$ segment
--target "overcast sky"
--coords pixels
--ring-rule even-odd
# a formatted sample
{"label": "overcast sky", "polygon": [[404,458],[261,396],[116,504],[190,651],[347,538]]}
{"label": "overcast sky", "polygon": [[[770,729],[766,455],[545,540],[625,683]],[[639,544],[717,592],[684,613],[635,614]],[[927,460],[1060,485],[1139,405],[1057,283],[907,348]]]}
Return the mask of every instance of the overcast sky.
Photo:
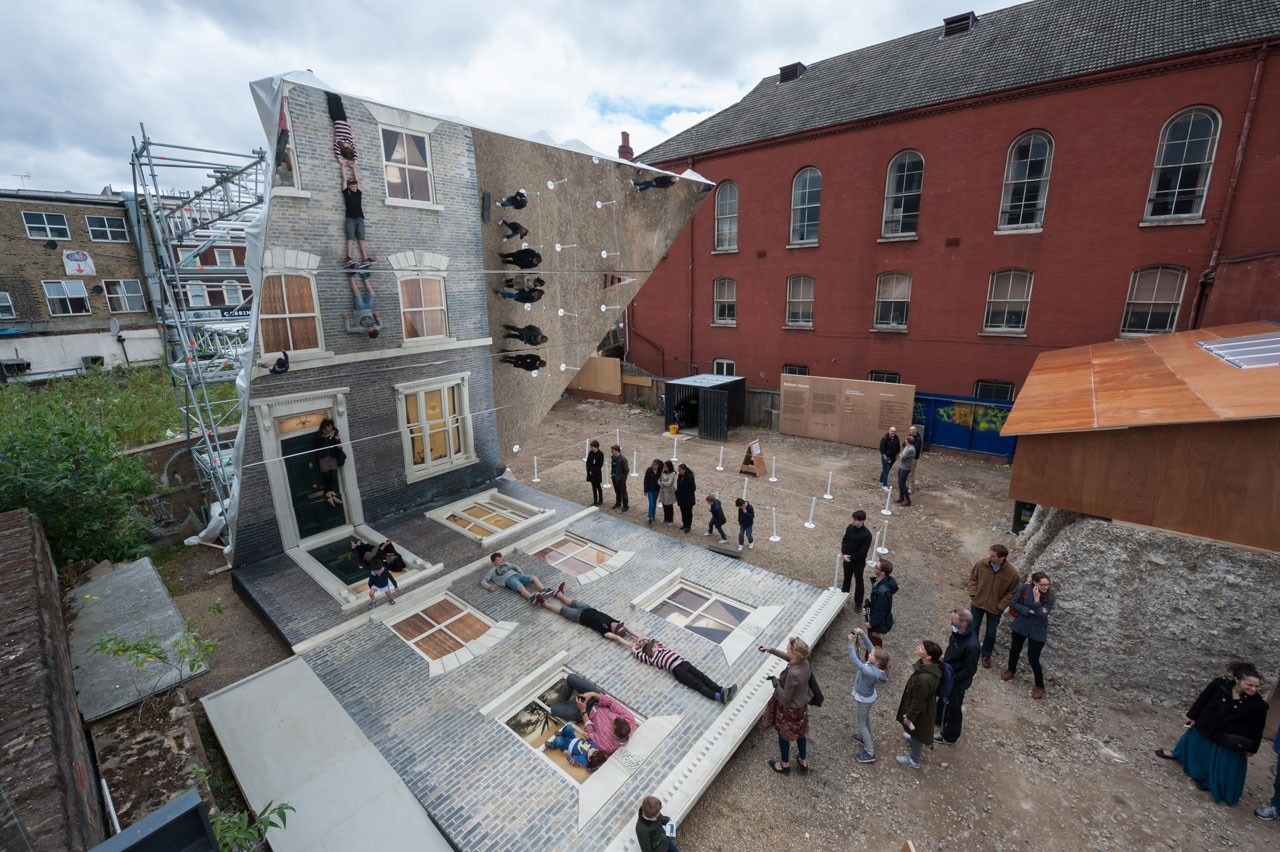
{"label": "overcast sky", "polygon": [[468,2],[353,0],[108,0],[36,0],[7,8],[5,45],[0,57],[5,92],[0,108],[0,187],[98,192],[107,184],[131,189],[129,155],[141,121],[156,141],[243,152],[267,143],[249,96],[248,82],[292,70],[308,69],[337,90],[427,113],[455,116],[492,129],[529,137],[543,129],[559,142],[576,138],[605,153],[616,153],[620,131],[628,130],[637,154],[740,99],[755,83],[793,61],[808,63],[937,25],[947,16],[973,10],[980,13],[1014,3],[965,0],[891,0],[876,3],[824,0],[787,4],[762,0],[547,0]]}

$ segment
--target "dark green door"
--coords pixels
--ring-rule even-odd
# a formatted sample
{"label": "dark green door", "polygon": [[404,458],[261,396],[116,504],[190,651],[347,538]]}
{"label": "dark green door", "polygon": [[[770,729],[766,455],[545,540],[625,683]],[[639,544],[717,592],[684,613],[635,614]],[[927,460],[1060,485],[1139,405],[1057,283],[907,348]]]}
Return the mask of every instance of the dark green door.
{"label": "dark green door", "polygon": [[292,504],[300,538],[304,539],[333,528],[346,525],[345,508],[344,504],[332,505],[324,498],[324,484],[314,451],[314,433],[308,432],[282,439],[282,448]]}

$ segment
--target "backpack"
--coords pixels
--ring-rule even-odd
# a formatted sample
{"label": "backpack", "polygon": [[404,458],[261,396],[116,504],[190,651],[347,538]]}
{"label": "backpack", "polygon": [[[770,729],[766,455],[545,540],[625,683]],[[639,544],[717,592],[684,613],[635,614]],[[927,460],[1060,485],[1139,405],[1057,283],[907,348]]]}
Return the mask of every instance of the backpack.
{"label": "backpack", "polygon": [[811,674],[808,685],[811,691],[812,696],[808,703],[810,706],[821,707],[825,700],[818,683],[815,677]]}
{"label": "backpack", "polygon": [[947,701],[953,690],[954,682],[954,671],[948,662],[941,661],[942,674],[937,695],[939,700]]}

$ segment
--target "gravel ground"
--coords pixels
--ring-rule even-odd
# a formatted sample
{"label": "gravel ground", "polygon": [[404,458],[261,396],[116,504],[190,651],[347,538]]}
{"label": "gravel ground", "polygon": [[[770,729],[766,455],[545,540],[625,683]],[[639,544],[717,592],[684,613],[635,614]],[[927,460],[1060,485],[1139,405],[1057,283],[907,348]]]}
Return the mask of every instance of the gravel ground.
{"label": "gravel ground", "polygon": [[[922,770],[912,771],[894,761],[905,750],[891,719],[909,669],[913,647],[923,637],[945,644],[948,609],[966,603],[966,571],[995,542],[1017,545],[1009,531],[1008,467],[990,460],[930,452],[921,459],[912,508],[892,507],[887,541],[901,590],[895,599],[895,627],[885,643],[893,658],[890,682],[872,714],[879,759],[873,766],[854,763],[852,675],[844,636],[858,623],[847,609],[815,650],[815,669],[828,701],[811,715],[810,775],[774,776],[763,764],[778,752],[773,731],[753,732],[692,812],[681,820],[679,843],[683,851],[754,848],[899,849],[908,838],[920,850],[951,848],[1050,850],[1276,848],[1276,825],[1257,821],[1250,812],[1270,795],[1270,751],[1253,758],[1243,801],[1233,808],[1214,804],[1171,763],[1154,758],[1153,749],[1172,745],[1181,731],[1181,711],[1125,698],[1120,692],[1073,678],[1066,637],[1052,634],[1043,658],[1049,680],[1047,699],[1033,702],[1027,666],[1012,683],[999,681],[1002,664],[980,672],[966,698],[964,734],[958,744],[927,750]],[[777,456],[777,484],[751,479],[747,497],[757,506],[757,548],[743,553],[752,564],[820,586],[831,585],[842,532],[852,509],[865,508],[873,529],[879,529],[885,494],[879,488],[877,451],[739,428],[724,451],[726,471],[717,473],[720,444],[685,438],[678,442],[678,457],[696,472],[700,496],[717,489],[729,504],[730,534],[736,529],[730,500],[741,495],[743,478],[735,472],[748,440],[762,437],[766,458]],[[583,440],[594,437],[608,446],[619,428],[625,454],[638,453],[639,466],[672,454],[672,440],[662,434],[660,418],[630,407],[566,399],[542,423],[540,441],[527,443],[511,464],[514,475],[528,482],[536,454],[541,489],[585,504],[590,499],[581,461]],[[640,479],[632,479],[630,521],[645,523]],[[770,543],[771,508],[776,506],[779,543]],[[1003,626],[995,660],[1007,653],[1007,626]],[[654,526],[655,531],[680,537],[678,526]],[[815,530],[804,528],[816,496]],[[828,471],[833,472],[832,500],[824,500]],[[701,502],[695,512],[695,531],[707,516]]]}

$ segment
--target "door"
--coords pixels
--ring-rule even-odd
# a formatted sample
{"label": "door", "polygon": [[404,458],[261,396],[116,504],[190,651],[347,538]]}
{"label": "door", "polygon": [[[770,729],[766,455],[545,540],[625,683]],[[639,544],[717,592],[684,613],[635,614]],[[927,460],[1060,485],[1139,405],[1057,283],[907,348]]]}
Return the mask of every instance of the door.
{"label": "door", "polygon": [[333,528],[347,525],[344,504],[332,505],[324,497],[325,490],[322,476],[314,449],[314,432],[307,431],[282,438],[281,444],[291,501],[300,539],[304,539]]}

